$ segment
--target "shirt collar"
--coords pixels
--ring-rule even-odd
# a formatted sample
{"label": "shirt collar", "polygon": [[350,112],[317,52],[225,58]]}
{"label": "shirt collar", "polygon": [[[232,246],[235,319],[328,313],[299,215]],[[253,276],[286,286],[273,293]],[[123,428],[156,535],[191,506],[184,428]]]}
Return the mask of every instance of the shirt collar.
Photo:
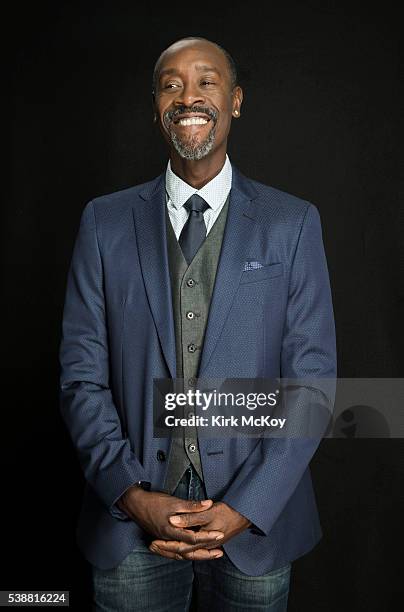
{"label": "shirt collar", "polygon": [[196,189],[184,181],[172,171],[169,159],[166,172],[166,189],[170,202],[178,211],[184,204],[192,195],[196,193],[202,197],[209,205],[215,211],[226,199],[231,188],[232,178],[232,167],[227,153],[225,162],[220,172],[210,181],[199,190]]}

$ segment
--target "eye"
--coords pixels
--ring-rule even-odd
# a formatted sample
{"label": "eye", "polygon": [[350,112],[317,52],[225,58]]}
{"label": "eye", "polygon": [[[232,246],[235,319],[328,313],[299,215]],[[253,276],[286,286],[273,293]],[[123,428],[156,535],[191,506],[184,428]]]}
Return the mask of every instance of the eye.
{"label": "eye", "polygon": [[214,85],[216,83],[207,80],[203,80],[205,81],[202,81],[202,84]]}
{"label": "eye", "polygon": [[164,89],[169,89],[179,86],[178,84],[174,83],[167,83],[164,87]]}

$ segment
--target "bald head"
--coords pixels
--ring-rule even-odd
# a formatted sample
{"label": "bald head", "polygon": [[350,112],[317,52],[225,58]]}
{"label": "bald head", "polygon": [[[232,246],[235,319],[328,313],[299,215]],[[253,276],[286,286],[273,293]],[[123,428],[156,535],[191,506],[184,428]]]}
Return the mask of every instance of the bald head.
{"label": "bald head", "polygon": [[152,89],[152,93],[154,97],[158,87],[159,72],[161,64],[164,59],[170,52],[174,52],[184,48],[211,46],[222,53],[226,61],[231,89],[237,86],[238,80],[236,65],[231,55],[222,47],[218,44],[203,37],[190,36],[179,39],[173,43],[161,53],[156,62],[153,70]]}

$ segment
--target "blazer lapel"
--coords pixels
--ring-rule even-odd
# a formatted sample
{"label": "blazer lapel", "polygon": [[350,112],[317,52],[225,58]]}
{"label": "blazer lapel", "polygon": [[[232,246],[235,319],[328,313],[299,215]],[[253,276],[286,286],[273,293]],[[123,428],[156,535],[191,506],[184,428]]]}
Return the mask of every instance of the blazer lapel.
{"label": "blazer lapel", "polygon": [[172,378],[176,378],[175,334],[172,307],[172,300],[166,235],[165,214],[166,199],[165,190],[165,171],[138,194],[142,199],[133,205],[133,210],[140,262],[144,281],[153,317],[165,359]]}
{"label": "blazer lapel", "polygon": [[256,206],[253,201],[259,194],[252,184],[236,167],[232,164],[232,187],[230,193],[230,198],[220,257],[217,270],[205,335],[198,376],[202,377],[207,367],[222,330],[240,281],[244,263],[250,254],[250,250],[254,242],[254,228],[257,215]]}

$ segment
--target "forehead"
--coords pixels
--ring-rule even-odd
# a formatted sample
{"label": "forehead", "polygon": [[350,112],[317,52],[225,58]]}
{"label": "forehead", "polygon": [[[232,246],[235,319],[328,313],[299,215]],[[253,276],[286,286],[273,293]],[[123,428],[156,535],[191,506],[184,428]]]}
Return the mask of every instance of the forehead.
{"label": "forehead", "polygon": [[158,62],[158,72],[160,77],[166,74],[170,74],[184,72],[188,70],[205,70],[212,69],[218,72],[221,76],[226,76],[228,69],[227,61],[222,51],[211,43],[198,41],[192,42],[185,41],[176,43],[164,51]]}

